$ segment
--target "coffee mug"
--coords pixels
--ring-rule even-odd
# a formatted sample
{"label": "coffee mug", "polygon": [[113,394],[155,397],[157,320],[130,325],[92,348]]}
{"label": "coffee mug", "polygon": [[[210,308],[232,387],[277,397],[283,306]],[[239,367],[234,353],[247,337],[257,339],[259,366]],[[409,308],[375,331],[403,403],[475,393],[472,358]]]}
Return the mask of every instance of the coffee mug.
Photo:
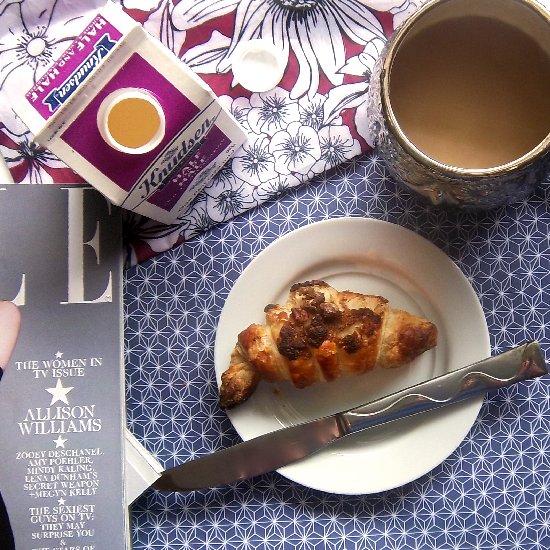
{"label": "coffee mug", "polygon": [[394,179],[438,204],[477,208],[490,208],[524,199],[529,196],[550,168],[550,13],[535,0],[430,0],[399,27],[385,46],[371,77],[368,100],[370,133],[374,136],[375,145]]}

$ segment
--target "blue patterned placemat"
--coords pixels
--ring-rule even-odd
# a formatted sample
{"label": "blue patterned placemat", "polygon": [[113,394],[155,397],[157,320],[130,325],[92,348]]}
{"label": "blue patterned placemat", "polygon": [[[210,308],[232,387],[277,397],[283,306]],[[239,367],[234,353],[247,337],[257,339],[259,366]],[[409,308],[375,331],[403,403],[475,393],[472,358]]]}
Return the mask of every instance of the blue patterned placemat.
{"label": "blue patterned placemat", "polygon": [[[225,414],[218,408],[213,356],[217,321],[231,286],[253,257],[280,236],[309,223],[335,217],[356,216],[383,219],[414,230],[441,248],[453,259],[474,286],[487,317],[493,352],[499,352],[529,339],[538,339],[547,355],[550,344],[550,242],[549,181],[543,183],[532,199],[487,213],[448,212],[422,204],[406,191],[394,186],[375,154],[339,167],[335,171],[213,229],[128,271],[125,286],[128,427],[167,468],[240,441]],[[275,473],[218,489],[168,495],[147,491],[133,506],[132,521],[134,549],[232,548],[315,549],[518,549],[550,549],[550,384],[547,377],[506,388],[489,396],[467,438],[450,457],[430,473],[402,487],[384,493],[354,497],[321,493],[298,485]]]}

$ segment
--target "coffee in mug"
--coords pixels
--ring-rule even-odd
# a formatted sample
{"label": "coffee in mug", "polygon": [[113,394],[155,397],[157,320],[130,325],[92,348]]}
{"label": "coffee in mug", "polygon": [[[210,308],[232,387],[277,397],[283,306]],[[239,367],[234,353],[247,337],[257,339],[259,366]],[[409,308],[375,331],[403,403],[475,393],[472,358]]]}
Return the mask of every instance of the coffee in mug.
{"label": "coffee in mug", "polygon": [[371,113],[377,136],[377,145],[395,178],[437,202],[476,207],[490,207],[520,199],[528,195],[549,167],[550,123],[550,15],[538,2],[527,0],[433,0],[425,5],[400,27],[389,42],[379,61],[378,72],[371,81]]}

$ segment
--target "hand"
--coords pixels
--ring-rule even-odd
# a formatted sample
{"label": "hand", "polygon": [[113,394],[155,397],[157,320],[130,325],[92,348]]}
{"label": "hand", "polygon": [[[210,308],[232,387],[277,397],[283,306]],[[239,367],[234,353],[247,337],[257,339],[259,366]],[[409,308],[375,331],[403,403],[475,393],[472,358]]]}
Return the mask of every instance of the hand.
{"label": "hand", "polygon": [[15,347],[20,328],[20,310],[13,303],[6,301],[0,301],[0,368],[5,370],[12,353]]}

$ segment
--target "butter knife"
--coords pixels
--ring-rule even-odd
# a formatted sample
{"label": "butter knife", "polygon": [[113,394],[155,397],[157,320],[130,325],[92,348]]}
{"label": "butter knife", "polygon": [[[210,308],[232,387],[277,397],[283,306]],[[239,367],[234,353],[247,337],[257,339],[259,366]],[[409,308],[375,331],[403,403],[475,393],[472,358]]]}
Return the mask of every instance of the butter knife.
{"label": "butter knife", "polygon": [[516,347],[510,350],[397,392],[353,409],[271,432],[166,470],[151,487],[160,491],[176,491],[183,492],[219,486],[272,471],[315,453],[337,440],[366,429],[462,401],[475,395],[547,374],[548,370],[542,351],[538,343],[534,341]]}

